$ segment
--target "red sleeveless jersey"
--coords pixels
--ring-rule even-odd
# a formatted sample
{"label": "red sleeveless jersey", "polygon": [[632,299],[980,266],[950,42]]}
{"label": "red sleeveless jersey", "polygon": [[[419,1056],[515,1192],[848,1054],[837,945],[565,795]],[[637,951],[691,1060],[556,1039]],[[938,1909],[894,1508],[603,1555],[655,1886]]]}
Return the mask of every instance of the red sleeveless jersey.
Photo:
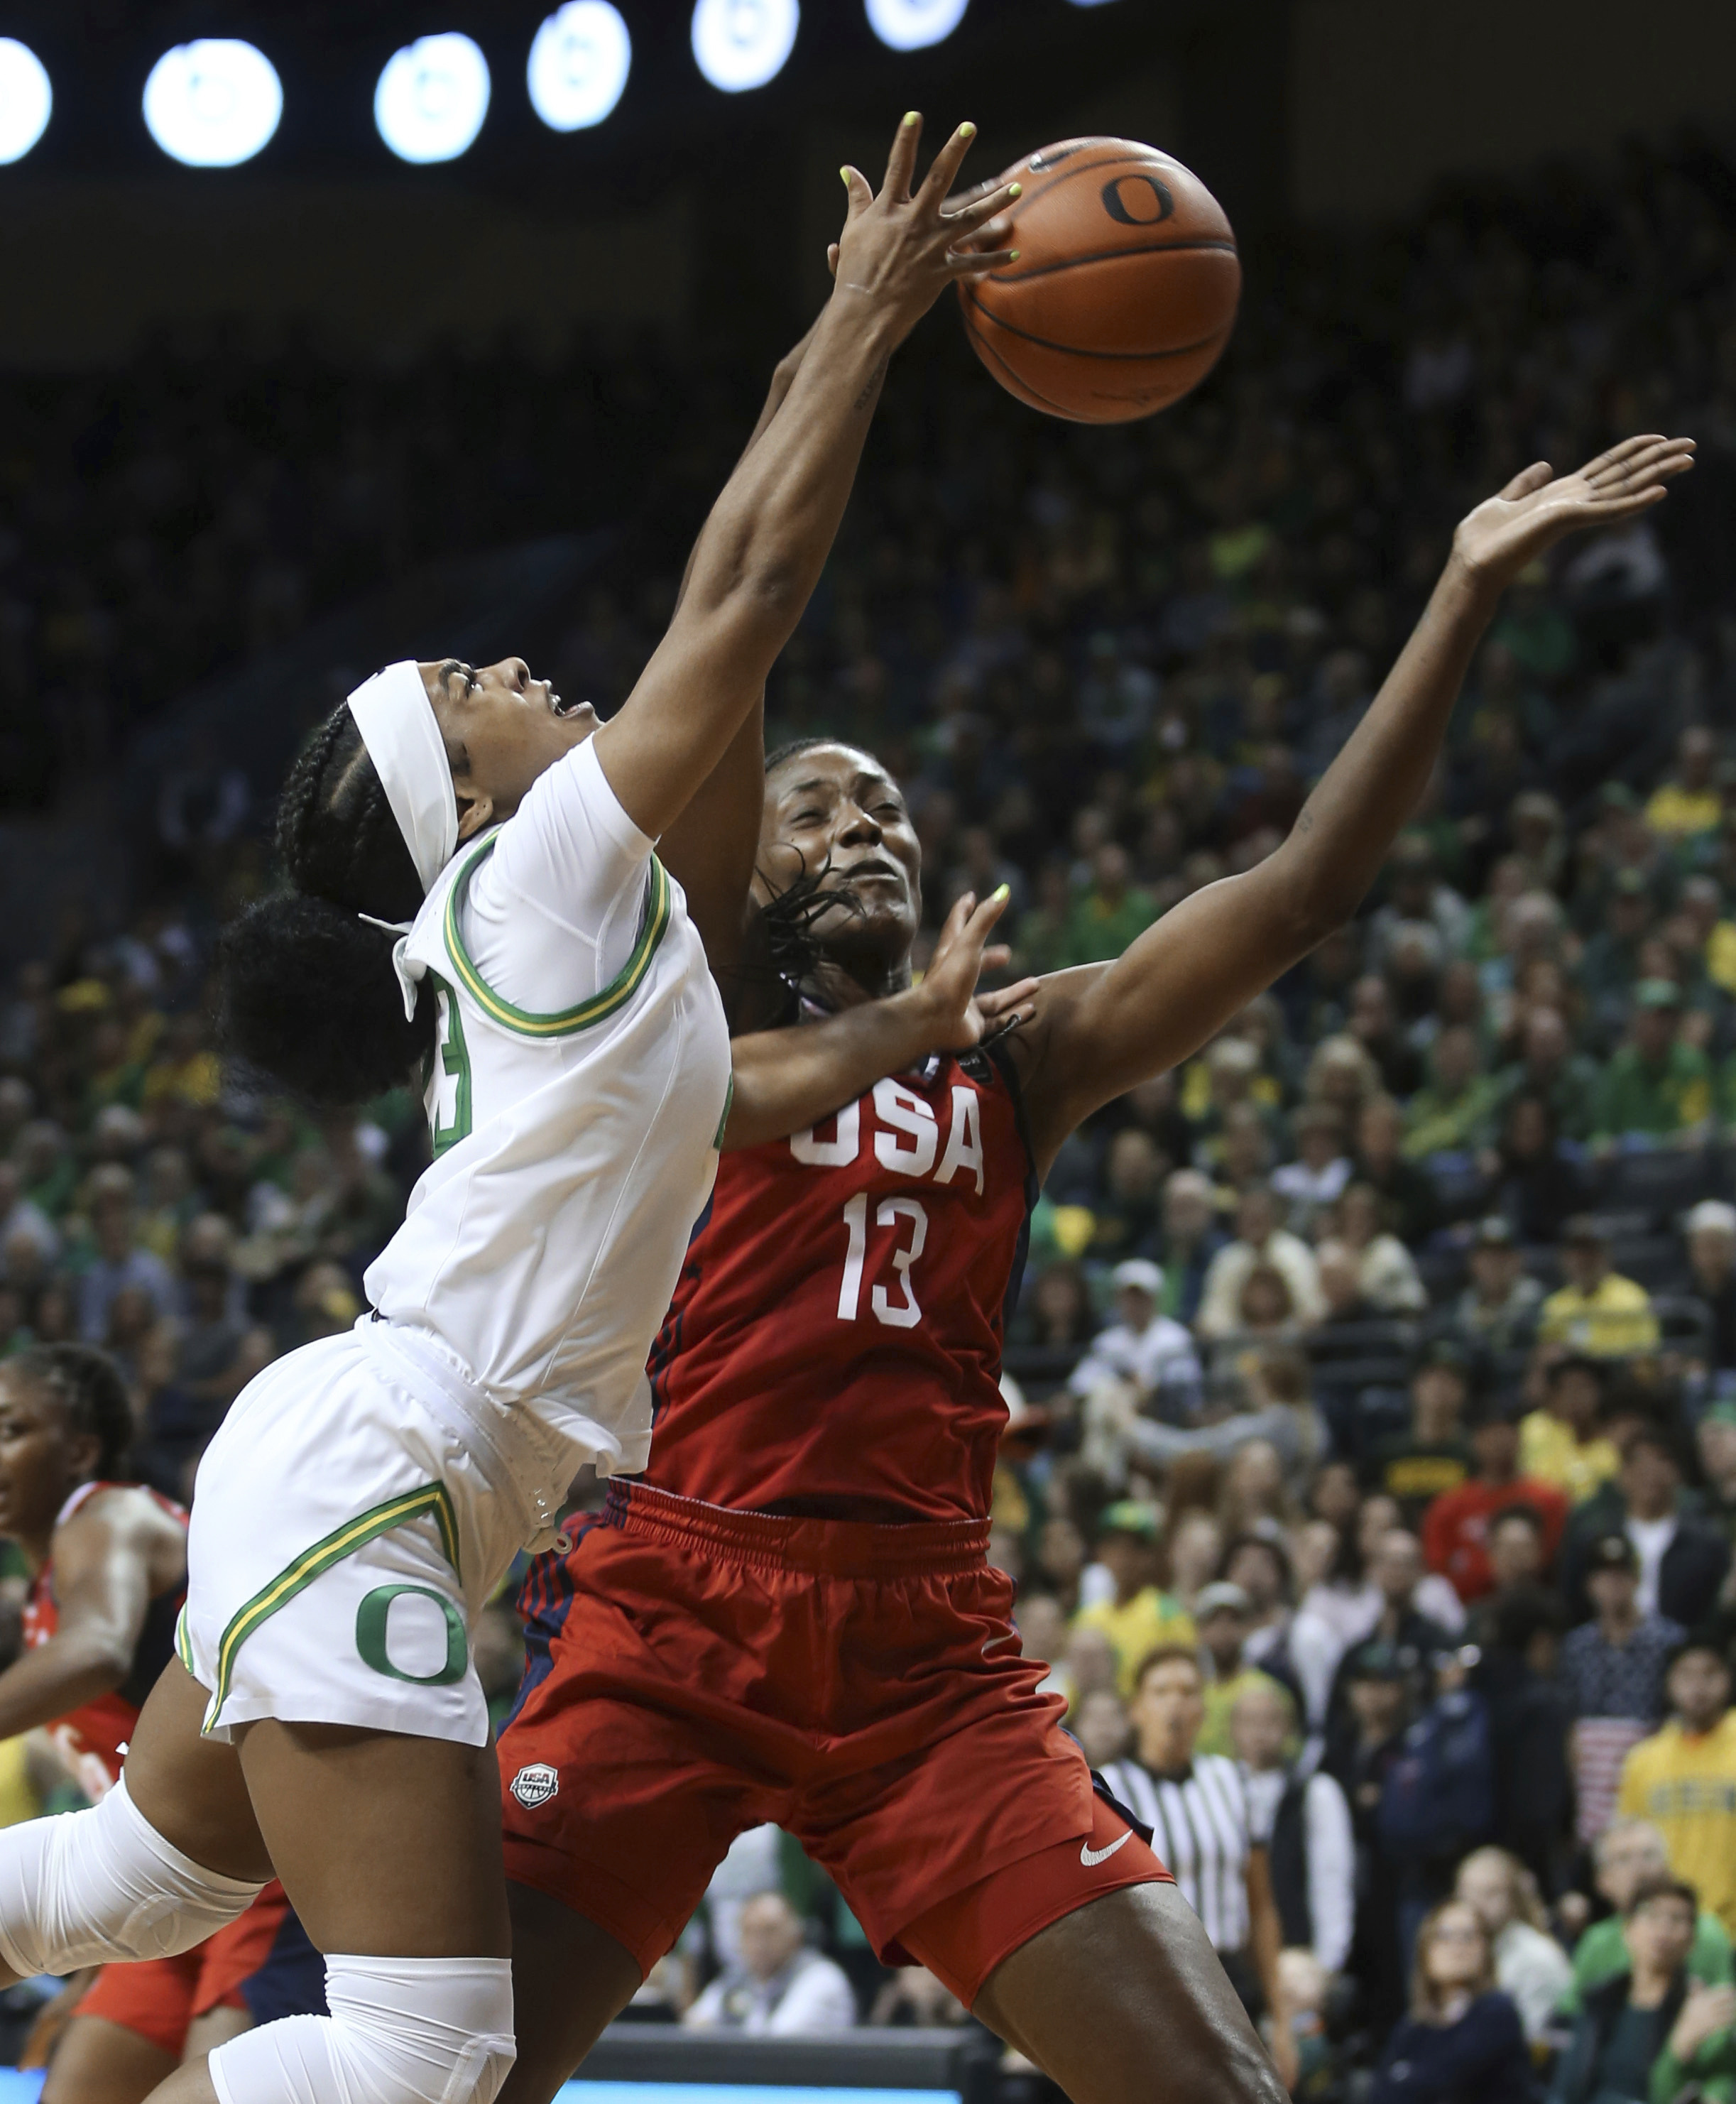
{"label": "red sleeveless jersey", "polygon": [[993,1470],[1007,1412],[998,1389],[1004,1327],[1022,1268],[1035,1184],[1017,1082],[1004,1052],[931,1058],[920,1070],[883,1081],[833,1118],[786,1140],[724,1154],[648,1365],[657,1414],[646,1482],[676,1495],[730,1507],[869,1518],[982,1518],[989,1511]]}
{"label": "red sleeveless jersey", "polygon": [[[129,1675],[122,1685],[56,1720],[47,1729],[70,1773],[89,1799],[97,1802],[119,1778],[124,1757],[145,1697],[174,1650],[174,1626],[185,1593],[183,1585],[151,1601]],[[25,1648],[38,1648],[58,1632],[58,1616],[51,1556],[31,1582],[22,1616]],[[69,1496],[55,1520],[56,1531],[93,1496],[102,1490],[141,1487],[98,1482],[82,1485]],[[189,1518],[183,1508],[155,1491],[149,1492],[159,1506],[185,1527]]]}

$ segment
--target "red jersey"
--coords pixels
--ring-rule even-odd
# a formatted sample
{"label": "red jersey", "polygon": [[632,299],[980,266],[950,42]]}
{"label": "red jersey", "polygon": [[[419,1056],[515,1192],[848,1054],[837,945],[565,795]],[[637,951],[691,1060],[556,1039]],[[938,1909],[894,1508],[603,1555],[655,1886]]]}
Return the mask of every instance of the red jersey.
{"label": "red jersey", "polygon": [[1564,1493],[1551,1485],[1522,1477],[1498,1488],[1475,1478],[1437,1496],[1427,1509],[1422,1531],[1424,1555],[1431,1569],[1449,1577],[1464,1603],[1470,1604],[1493,1590],[1493,1579],[1488,1563],[1486,1545],[1489,1528],[1500,1513],[1514,1505],[1529,1505],[1542,1520],[1545,1564],[1553,1562],[1566,1524],[1570,1506]]}
{"label": "red jersey", "polygon": [[[124,1757],[145,1697],[174,1651],[174,1628],[185,1594],[185,1585],[151,1601],[130,1674],[122,1686],[79,1707],[48,1727],[68,1770],[88,1799],[98,1801],[118,1779]],[[59,1611],[53,1589],[51,1557],[32,1580],[22,1616],[25,1648],[40,1647],[56,1634]],[[96,1482],[82,1485],[69,1497],[54,1521],[56,1531],[99,1491],[139,1487]],[[189,1517],[183,1508],[154,1491],[149,1494],[185,1528]]]}
{"label": "red jersey", "polygon": [[784,1140],[723,1155],[711,1200],[694,1231],[670,1309],[648,1362],[656,1411],[647,1482],[678,1496],[731,1507],[862,1518],[977,1519],[987,1515],[997,1449],[1008,1415],[998,1387],[1005,1324],[1022,1268],[1036,1185],[1016,1077],[998,1049],[930,1059],[919,1071],[884,1080],[831,1119]]}

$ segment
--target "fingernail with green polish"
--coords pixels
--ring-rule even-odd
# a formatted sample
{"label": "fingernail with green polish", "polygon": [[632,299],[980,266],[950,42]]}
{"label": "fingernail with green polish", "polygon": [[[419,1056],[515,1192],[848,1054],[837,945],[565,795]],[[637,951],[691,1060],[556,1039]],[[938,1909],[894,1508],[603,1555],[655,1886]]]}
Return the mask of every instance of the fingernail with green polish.
{"label": "fingernail with green polish", "polygon": [[913,109],[906,112],[902,120],[904,126],[913,127],[919,122],[919,113]]}
{"label": "fingernail with green polish", "polygon": [[1022,186],[1016,182],[1010,185],[1008,193],[1009,199],[1016,199],[1022,194]]}
{"label": "fingernail with green polish", "polygon": [[1004,881],[998,887],[991,897],[995,900],[1004,900],[1010,898],[1010,885]]}
{"label": "fingernail with green polish", "polygon": [[973,137],[976,134],[977,127],[972,123],[967,121],[960,125],[959,129],[960,135],[967,138]]}

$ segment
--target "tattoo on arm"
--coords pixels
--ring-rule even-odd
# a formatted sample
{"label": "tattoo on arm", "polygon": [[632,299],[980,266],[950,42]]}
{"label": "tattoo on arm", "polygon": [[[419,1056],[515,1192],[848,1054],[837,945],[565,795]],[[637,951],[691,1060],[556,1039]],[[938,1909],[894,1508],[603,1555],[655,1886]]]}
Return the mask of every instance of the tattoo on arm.
{"label": "tattoo on arm", "polygon": [[859,412],[868,407],[874,401],[884,382],[889,364],[889,353],[881,357],[852,406],[855,411]]}

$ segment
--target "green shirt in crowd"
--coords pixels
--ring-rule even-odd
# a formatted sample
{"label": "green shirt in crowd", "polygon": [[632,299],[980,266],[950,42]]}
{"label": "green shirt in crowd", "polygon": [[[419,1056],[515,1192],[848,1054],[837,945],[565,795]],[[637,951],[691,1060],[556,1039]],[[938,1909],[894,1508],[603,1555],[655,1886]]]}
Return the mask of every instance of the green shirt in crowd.
{"label": "green shirt in crowd", "polygon": [[1678,1040],[1661,1063],[1646,1062],[1633,1045],[1622,1045],[1609,1062],[1598,1099],[1596,1129],[1601,1138],[1631,1133],[1666,1136],[1706,1121],[1712,1108],[1711,1068],[1704,1052]]}
{"label": "green shirt in crowd", "polygon": [[1148,893],[1130,887],[1115,906],[1108,905],[1094,889],[1079,900],[1070,914],[1063,946],[1063,962],[1069,966],[1115,959],[1158,918],[1156,906]]}
{"label": "green shirt in crowd", "polygon": [[[1561,2013],[1577,2014],[1583,1995],[1617,1975],[1631,1969],[1620,1918],[1612,1916],[1587,1928],[1573,1952],[1573,1985],[1560,2004]],[[1736,1981],[1730,1937],[1718,1917],[1702,1910],[1687,1961],[1689,1975],[1712,1986],[1729,1985]]]}

